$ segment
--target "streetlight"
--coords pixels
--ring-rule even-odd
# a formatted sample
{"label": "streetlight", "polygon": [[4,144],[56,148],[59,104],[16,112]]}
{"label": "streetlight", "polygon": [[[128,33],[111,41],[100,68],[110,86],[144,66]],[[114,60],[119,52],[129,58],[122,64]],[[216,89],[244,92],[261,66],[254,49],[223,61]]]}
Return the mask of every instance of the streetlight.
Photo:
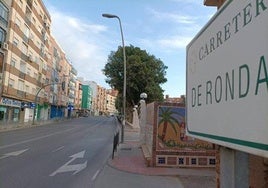
{"label": "streetlight", "polygon": [[122,128],[121,141],[123,144],[124,140],[124,130],[125,124],[126,108],[126,56],[125,51],[124,40],[122,28],[121,22],[120,18],[116,15],[110,14],[102,14],[103,17],[110,18],[117,18],[119,22],[121,34],[122,41],[123,53],[124,72],[124,76],[123,93],[123,121]]}
{"label": "streetlight", "polygon": [[146,124],[147,112],[146,101],[145,101],[147,98],[147,94],[145,93],[141,93],[140,96],[141,100],[140,101],[140,142],[141,144],[145,144],[146,142]]}

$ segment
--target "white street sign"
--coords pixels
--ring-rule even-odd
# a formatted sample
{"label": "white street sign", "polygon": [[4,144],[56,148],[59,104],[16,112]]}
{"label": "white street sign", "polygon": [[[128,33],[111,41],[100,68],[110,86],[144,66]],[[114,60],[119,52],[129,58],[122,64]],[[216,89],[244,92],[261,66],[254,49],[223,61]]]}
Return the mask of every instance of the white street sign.
{"label": "white street sign", "polygon": [[17,156],[23,153],[29,149],[23,149],[25,150],[21,150],[8,153],[4,154],[1,158],[0,156],[0,159],[2,159],[13,156]]}
{"label": "white street sign", "polygon": [[187,122],[189,135],[221,145],[261,156],[268,157],[268,0],[227,0],[221,8],[209,22],[197,35],[187,47]]}
{"label": "white street sign", "polygon": [[84,151],[82,151],[71,156],[69,156],[73,159],[70,160],[54,172],[51,174],[50,175],[50,176],[54,176],[58,173],[69,172],[75,171],[73,173],[73,175],[76,174],[81,171],[85,168],[87,167],[87,161],[81,164],[74,164],[70,165],[70,163],[71,163],[75,160],[79,158],[83,158],[85,153],[85,149]]}

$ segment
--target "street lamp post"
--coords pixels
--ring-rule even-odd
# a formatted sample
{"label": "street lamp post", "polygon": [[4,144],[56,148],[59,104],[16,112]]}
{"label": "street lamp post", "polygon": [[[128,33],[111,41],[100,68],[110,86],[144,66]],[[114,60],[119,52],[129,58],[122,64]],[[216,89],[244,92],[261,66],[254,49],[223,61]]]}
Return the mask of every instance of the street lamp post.
{"label": "street lamp post", "polygon": [[124,140],[124,130],[125,126],[126,112],[126,58],[125,49],[123,33],[122,28],[121,22],[120,18],[116,15],[110,14],[102,14],[103,17],[110,18],[117,18],[119,22],[121,34],[122,41],[123,53],[124,72],[123,90],[123,117],[122,128],[121,141],[123,144]]}

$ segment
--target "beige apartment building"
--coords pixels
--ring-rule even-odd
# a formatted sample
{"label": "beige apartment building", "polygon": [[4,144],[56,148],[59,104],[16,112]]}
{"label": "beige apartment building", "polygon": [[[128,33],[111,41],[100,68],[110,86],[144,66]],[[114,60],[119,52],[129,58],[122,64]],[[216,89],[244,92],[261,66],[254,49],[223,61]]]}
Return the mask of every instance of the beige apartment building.
{"label": "beige apartment building", "polygon": [[81,110],[82,102],[82,83],[78,78],[76,81],[75,88],[75,92],[76,90],[75,94],[74,105],[74,109],[75,113],[77,113]]}
{"label": "beige apartment building", "polygon": [[[13,0],[10,8],[8,12],[9,15],[8,24],[9,29],[7,33],[6,42],[2,44],[6,50],[5,58],[3,62],[2,89],[1,107],[0,110],[3,117],[1,121],[8,122],[25,122],[31,120],[33,117],[33,110],[36,92],[42,87],[42,84],[47,84],[47,79],[46,75],[47,71],[48,51],[49,47],[50,25],[51,20],[48,12],[41,1],[31,1]],[[38,101],[43,103],[44,98],[38,98]]]}
{"label": "beige apartment building", "polygon": [[[69,116],[73,113],[75,100],[77,93],[76,81],[77,71],[68,61],[64,52],[51,35],[50,31],[51,19],[49,13],[41,0],[0,0],[1,17],[0,22],[0,33],[1,45],[0,52],[1,84],[0,115],[0,124],[25,123],[31,123],[34,119],[43,121],[55,118],[63,118]],[[76,98],[79,100],[79,96]]]}
{"label": "beige apartment building", "polygon": [[[7,37],[9,24],[8,23],[11,6],[11,0],[7,0],[3,1],[0,1],[0,9],[1,13],[0,18],[1,16],[0,23],[0,84],[1,82],[0,89],[0,93],[2,97],[3,90],[3,85],[4,79],[3,81],[4,69],[4,62],[6,61],[8,50]],[[7,109],[4,104],[3,106],[2,103],[2,98],[0,100],[0,122],[2,123],[4,120],[7,113]]]}
{"label": "beige apartment building", "polygon": [[[82,100],[82,95],[81,82],[77,81],[77,71],[73,65],[67,59],[64,51],[57,42],[50,32],[50,26],[52,21],[48,11],[41,0],[0,0],[0,72],[0,125],[19,124],[30,124],[36,121],[46,121],[52,119],[71,117],[75,117],[77,113],[81,108]],[[107,104],[106,89],[100,86],[95,83],[96,87],[93,87],[94,93],[91,112],[96,115],[107,114]]]}
{"label": "beige apartment building", "polygon": [[106,97],[107,99],[106,94],[106,90],[105,88],[98,85],[97,86],[97,90],[96,103],[95,101],[96,107],[96,112],[98,112],[98,115],[105,115],[106,109],[106,103],[107,105]]}
{"label": "beige apartment building", "polygon": [[108,89],[107,91],[106,98],[106,114],[109,115],[114,115],[118,114],[118,112],[115,105],[116,100],[118,93],[118,91],[112,89]]}

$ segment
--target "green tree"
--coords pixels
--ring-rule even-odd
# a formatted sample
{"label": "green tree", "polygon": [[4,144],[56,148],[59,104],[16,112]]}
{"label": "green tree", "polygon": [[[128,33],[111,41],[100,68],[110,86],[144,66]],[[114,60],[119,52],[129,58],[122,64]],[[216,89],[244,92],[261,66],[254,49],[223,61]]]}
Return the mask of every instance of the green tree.
{"label": "green tree", "polygon": [[[164,83],[168,80],[165,77],[167,68],[161,60],[152,55],[148,54],[145,50],[141,50],[140,48],[130,45],[125,47],[126,55],[126,72],[127,76],[126,81],[126,103],[127,108],[133,108],[133,105],[138,103],[140,99],[140,94],[143,92],[147,93],[148,98],[146,102],[159,101],[163,101],[163,90],[160,85]],[[106,81],[111,87],[119,91],[119,95],[117,103],[117,108],[119,111],[122,105],[123,81],[124,76],[123,71],[124,66],[123,61],[123,57],[122,48],[120,45],[117,50],[118,51],[113,51],[109,54],[108,59],[103,71],[107,78]]]}

